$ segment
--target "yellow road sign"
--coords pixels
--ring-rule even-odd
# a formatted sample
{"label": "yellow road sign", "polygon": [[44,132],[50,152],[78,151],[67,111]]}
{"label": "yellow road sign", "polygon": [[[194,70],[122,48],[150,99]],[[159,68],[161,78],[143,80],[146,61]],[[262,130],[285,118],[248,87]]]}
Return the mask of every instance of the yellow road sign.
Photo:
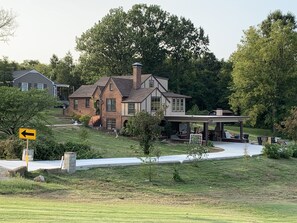
{"label": "yellow road sign", "polygon": [[21,128],[19,130],[19,138],[21,139],[36,140],[36,131],[35,129]]}

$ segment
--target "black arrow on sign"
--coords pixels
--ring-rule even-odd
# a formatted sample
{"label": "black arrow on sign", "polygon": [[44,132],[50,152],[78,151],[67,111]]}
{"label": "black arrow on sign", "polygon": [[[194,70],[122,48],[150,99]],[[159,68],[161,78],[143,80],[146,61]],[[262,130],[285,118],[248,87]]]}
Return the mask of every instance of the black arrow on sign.
{"label": "black arrow on sign", "polygon": [[28,136],[34,136],[34,133],[27,133],[25,129],[21,134],[25,137]]}

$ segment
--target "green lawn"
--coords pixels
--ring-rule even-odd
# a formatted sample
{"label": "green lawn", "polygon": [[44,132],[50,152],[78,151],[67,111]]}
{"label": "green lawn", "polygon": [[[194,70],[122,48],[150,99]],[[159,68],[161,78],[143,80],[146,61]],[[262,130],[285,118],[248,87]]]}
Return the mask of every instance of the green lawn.
{"label": "green lawn", "polygon": [[[296,175],[297,171],[296,159],[282,160],[273,160],[262,157],[215,161],[201,161],[198,167],[190,164],[154,166],[153,182],[147,182],[147,166],[101,168],[84,171],[79,171],[71,175],[40,172],[32,173],[28,179],[15,178],[7,181],[0,181],[0,221],[5,222],[30,222],[34,221],[43,222],[132,222],[296,222],[297,214],[297,179]],[[42,174],[46,177],[47,183],[37,183],[30,180],[38,174]],[[172,178],[174,170],[176,168],[183,182],[175,182]]]}

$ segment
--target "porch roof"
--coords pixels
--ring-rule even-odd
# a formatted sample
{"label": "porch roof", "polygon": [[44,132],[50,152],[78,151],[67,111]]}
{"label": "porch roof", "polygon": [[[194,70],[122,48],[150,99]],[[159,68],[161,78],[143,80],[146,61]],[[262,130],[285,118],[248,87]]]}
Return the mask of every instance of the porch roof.
{"label": "porch roof", "polygon": [[193,123],[197,122],[204,123],[227,123],[232,122],[236,123],[237,122],[241,122],[250,118],[247,116],[225,116],[207,115],[191,115],[173,116],[166,116],[165,114],[164,118],[168,121],[175,122],[186,122]]}

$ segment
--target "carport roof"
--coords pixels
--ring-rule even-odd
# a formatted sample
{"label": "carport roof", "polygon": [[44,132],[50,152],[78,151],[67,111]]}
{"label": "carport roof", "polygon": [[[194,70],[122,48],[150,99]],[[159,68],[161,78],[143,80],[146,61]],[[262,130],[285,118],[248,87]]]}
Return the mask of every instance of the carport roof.
{"label": "carport roof", "polygon": [[184,115],[180,116],[167,116],[163,117],[168,121],[173,122],[186,122],[193,123],[197,122],[204,123],[225,123],[234,122],[234,123],[243,121],[249,119],[249,117],[247,116],[225,116],[207,115]]}

